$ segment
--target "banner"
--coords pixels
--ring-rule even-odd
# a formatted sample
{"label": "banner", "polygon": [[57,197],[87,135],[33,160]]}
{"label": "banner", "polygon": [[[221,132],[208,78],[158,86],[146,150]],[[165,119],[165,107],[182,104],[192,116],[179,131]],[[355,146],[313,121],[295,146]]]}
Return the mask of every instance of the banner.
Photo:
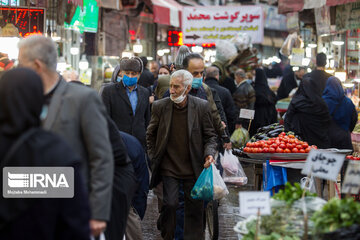
{"label": "banner", "polygon": [[347,30],[356,29],[360,28],[360,21],[358,20],[360,17],[360,3],[358,2],[356,3],[351,3],[343,5],[340,5],[336,7],[336,31]]}
{"label": "banner", "polygon": [[330,34],[330,24],[331,26],[330,19],[330,7],[326,6],[324,6],[320,8],[315,8],[314,10],[316,26],[317,34],[318,36],[326,34]]}
{"label": "banner", "polygon": [[304,5],[304,0],[279,0],[278,3],[278,13],[281,14],[293,12],[298,12],[302,10]]}
{"label": "banner", "polygon": [[295,13],[288,13],[287,16],[287,29],[290,31],[295,31],[299,29],[299,13],[297,12],[293,12]]}
{"label": "banner", "polygon": [[287,19],[285,15],[279,14],[278,13],[278,8],[274,6],[266,5],[260,5],[263,7],[265,16],[264,15],[265,21],[265,29],[276,30],[283,31],[287,31]]}
{"label": "banner", "polygon": [[348,3],[356,2],[358,0],[327,0],[326,3],[327,6],[333,6],[340,5]]}
{"label": "banner", "polygon": [[183,40],[185,44],[193,44],[212,43],[218,40],[229,40],[239,33],[246,33],[251,37],[252,43],[262,43],[264,34],[264,20],[263,11],[261,6],[255,6],[221,7],[217,6],[209,7],[200,7],[184,7],[182,15],[182,22]]}

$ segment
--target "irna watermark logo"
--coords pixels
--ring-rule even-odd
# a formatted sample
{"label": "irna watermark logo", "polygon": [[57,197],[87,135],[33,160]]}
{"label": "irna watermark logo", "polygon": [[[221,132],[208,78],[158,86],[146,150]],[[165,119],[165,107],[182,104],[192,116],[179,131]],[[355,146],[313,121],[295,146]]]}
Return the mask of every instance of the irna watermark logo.
{"label": "irna watermark logo", "polygon": [[3,170],[3,194],[4,198],[72,198],[74,194],[74,169],[71,167],[5,167]]}

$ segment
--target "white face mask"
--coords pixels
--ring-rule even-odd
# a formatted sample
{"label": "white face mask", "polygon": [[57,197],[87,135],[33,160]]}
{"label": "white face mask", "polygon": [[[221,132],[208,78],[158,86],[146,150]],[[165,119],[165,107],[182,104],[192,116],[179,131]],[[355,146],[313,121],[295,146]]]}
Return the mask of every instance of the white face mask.
{"label": "white face mask", "polygon": [[170,94],[170,98],[175,104],[179,104],[183,102],[186,97],[185,93],[187,89],[187,86],[186,86],[183,92],[179,97],[175,98],[171,95]]}

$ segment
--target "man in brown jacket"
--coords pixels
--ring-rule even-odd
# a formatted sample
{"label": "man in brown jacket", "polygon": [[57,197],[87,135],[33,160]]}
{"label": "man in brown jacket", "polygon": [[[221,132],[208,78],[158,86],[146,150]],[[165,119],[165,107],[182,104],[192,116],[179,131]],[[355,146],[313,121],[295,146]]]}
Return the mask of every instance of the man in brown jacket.
{"label": "man in brown jacket", "polygon": [[216,134],[212,124],[210,107],[207,101],[188,95],[191,87],[193,77],[187,70],[179,70],[172,74],[170,82],[170,97],[162,99],[153,103],[152,116],[147,132],[147,141],[148,153],[151,160],[152,176],[150,187],[153,188],[163,181],[163,204],[158,222],[158,228],[161,232],[162,237],[166,240],[174,239],[176,223],[176,211],[178,204],[179,184],[183,184],[185,199],[184,239],[191,240],[203,239],[203,201],[192,199],[190,195],[191,190],[204,167],[209,167],[210,163],[214,162],[214,155],[216,151]]}

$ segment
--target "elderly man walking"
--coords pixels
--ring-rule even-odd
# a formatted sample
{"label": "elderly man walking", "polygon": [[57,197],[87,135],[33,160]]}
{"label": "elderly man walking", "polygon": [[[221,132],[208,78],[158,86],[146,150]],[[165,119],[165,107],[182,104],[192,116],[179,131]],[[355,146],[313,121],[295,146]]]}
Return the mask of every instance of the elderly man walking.
{"label": "elderly man walking", "polygon": [[151,160],[152,176],[150,187],[156,187],[162,180],[164,196],[163,199],[163,204],[158,222],[158,227],[161,231],[161,235],[165,240],[169,240],[174,238],[176,224],[176,211],[178,204],[179,186],[182,182],[185,196],[185,220],[184,239],[191,240],[203,239],[204,235],[203,226],[203,201],[192,199],[190,195],[191,190],[204,167],[209,167],[210,163],[214,162],[214,155],[216,151],[216,134],[212,124],[210,107],[207,101],[188,95],[191,88],[193,76],[187,70],[179,70],[172,74],[170,82],[170,97],[162,99],[153,103],[152,114],[151,120],[147,132],[147,141],[148,153]]}
{"label": "elderly man walking", "polygon": [[81,156],[83,161],[81,165],[83,176],[89,188],[91,215],[90,227],[93,235],[96,236],[106,229],[106,223],[110,218],[111,198],[114,169],[114,161],[110,142],[107,122],[106,117],[106,109],[95,91],[73,83],[68,83],[56,72],[57,60],[57,51],[54,42],[49,38],[39,35],[35,35],[23,39],[19,44],[19,65],[30,68],[37,72],[40,76],[43,83],[45,94],[45,102],[42,115],[43,123],[43,127],[61,136],[73,149],[77,153]]}

